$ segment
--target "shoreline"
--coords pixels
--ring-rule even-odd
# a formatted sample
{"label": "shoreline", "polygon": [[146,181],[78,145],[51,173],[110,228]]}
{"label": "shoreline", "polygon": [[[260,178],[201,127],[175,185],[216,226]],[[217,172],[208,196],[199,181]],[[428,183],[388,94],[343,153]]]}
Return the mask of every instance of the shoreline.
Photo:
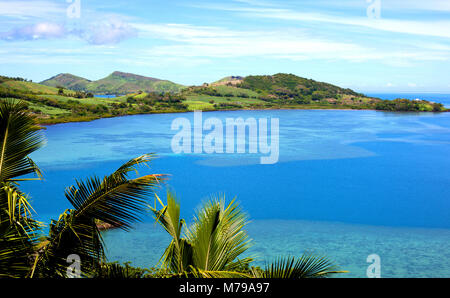
{"label": "shoreline", "polygon": [[[216,112],[239,111],[260,111],[283,110],[297,110],[301,111],[303,110],[320,111],[324,110],[337,111],[370,111],[392,113],[445,113],[450,112],[450,109],[443,111],[436,112],[430,111],[390,111],[371,109],[354,109],[346,107],[345,108],[327,107],[314,107],[310,108],[292,107],[293,108],[285,107],[280,108],[251,109],[234,109],[220,110],[214,109],[200,110],[203,112]],[[50,126],[62,124],[90,122],[103,119],[123,117],[140,115],[163,114],[173,114],[192,113],[196,110],[182,111],[172,110],[174,111],[156,111],[145,113],[133,113],[122,115],[105,115],[97,117],[93,116],[85,116],[84,120],[82,115],[79,119],[73,120],[61,118],[62,119],[48,119],[52,122],[40,121],[39,117],[37,120],[38,124],[44,126]]]}

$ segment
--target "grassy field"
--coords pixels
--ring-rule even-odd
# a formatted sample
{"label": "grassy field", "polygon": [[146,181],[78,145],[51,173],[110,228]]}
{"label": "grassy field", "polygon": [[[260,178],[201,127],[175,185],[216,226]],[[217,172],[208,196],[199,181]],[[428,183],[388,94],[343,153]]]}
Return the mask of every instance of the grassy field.
{"label": "grassy field", "polygon": [[221,85],[217,86],[211,87],[216,90],[221,94],[223,95],[226,94],[233,94],[233,96],[238,97],[243,94],[247,95],[248,97],[252,97],[257,98],[260,96],[257,92],[247,89],[229,86],[224,85]]}

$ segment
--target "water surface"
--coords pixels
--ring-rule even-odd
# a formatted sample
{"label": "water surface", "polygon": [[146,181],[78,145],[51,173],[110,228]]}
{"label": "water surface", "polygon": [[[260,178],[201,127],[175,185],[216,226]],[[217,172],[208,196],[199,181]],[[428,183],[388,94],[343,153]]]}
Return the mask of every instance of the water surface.
{"label": "water surface", "polygon": [[[64,197],[64,188],[74,184],[74,178],[108,174],[130,158],[155,151],[160,156],[145,173],[167,173],[172,175],[167,185],[176,192],[182,204],[182,215],[190,221],[194,209],[212,194],[224,193],[229,200],[236,196],[253,221],[247,229],[255,244],[250,253],[258,255],[259,265],[277,256],[289,254],[297,255],[307,250],[325,254],[336,261],[354,277],[365,277],[367,255],[374,253],[381,255],[383,277],[417,276],[438,277],[450,277],[449,253],[450,227],[449,176],[450,160],[450,113],[393,113],[369,111],[244,111],[203,113],[203,117],[217,117],[223,120],[228,117],[276,117],[280,119],[280,161],[273,165],[259,165],[259,155],[179,155],[172,153],[170,143],[175,131],[170,130],[171,122],[178,117],[186,117],[192,120],[193,113],[131,116],[49,126],[45,132],[48,139],[47,146],[31,156],[44,170],[46,181],[23,184],[23,188],[34,197],[34,206],[42,220],[47,221],[71,206]],[[110,260],[130,261],[139,266],[154,266],[168,241],[167,235],[153,226],[151,218],[147,217],[132,233],[112,231],[105,234]]]}

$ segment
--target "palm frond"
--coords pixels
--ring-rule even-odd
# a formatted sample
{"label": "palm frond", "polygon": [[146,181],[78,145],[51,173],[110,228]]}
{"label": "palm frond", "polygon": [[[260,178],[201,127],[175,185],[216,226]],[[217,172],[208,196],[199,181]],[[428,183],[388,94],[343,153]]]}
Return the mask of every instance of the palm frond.
{"label": "palm frond", "polygon": [[[64,270],[67,266],[65,259],[69,254],[78,254],[82,261],[82,272],[88,272],[98,270],[99,264],[105,260],[102,238],[96,222],[101,221],[125,230],[129,230],[132,224],[140,220],[145,211],[149,197],[153,195],[155,190],[164,179],[165,175],[148,175],[130,180],[127,179],[127,173],[134,170],[136,165],[144,163],[150,160],[149,155],[145,155],[139,158],[129,161],[112,174],[101,179],[97,177],[92,177],[83,181],[77,181],[75,186],[69,187],[66,191],[66,197],[75,209],[64,212],[57,221],[53,221],[50,227],[50,234],[48,238],[48,243],[41,254],[38,262],[41,274],[46,267],[55,272],[57,276],[64,276]],[[51,274],[47,271],[44,275]]]}
{"label": "palm frond", "polygon": [[250,245],[250,241],[247,234],[243,229],[247,223],[247,216],[238,205],[236,200],[232,200],[228,205],[225,205],[225,197],[212,198],[197,211],[192,226],[187,230],[186,235],[188,239],[194,248],[194,267],[207,271],[228,271],[237,268],[237,263],[233,262],[248,249]]}
{"label": "palm frond", "polygon": [[99,271],[95,274],[94,278],[113,279],[131,279],[144,278],[146,274],[150,273],[149,269],[144,269],[132,267],[128,262],[122,265],[116,262],[114,263],[107,263],[101,265]]}
{"label": "palm frond", "polygon": [[247,273],[243,273],[235,271],[229,270],[231,271],[218,271],[204,270],[192,267],[188,274],[189,277],[196,278],[249,278],[253,277],[251,275]]}
{"label": "palm frond", "polygon": [[279,258],[269,265],[262,271],[254,271],[255,277],[262,278],[275,278],[288,279],[311,278],[323,278],[339,273],[346,273],[346,271],[338,271],[338,267],[333,262],[326,258],[308,253],[303,255],[299,258],[291,257]]}
{"label": "palm frond", "polygon": [[21,176],[34,173],[39,176],[41,172],[34,162],[27,156],[44,145],[44,138],[40,131],[42,128],[36,125],[34,118],[29,115],[25,102],[15,102],[11,100],[0,100],[0,181],[5,182]]}
{"label": "palm frond", "polygon": [[159,211],[155,203],[155,207],[150,207],[156,220],[172,237],[172,241],[166,249],[160,261],[163,268],[170,271],[176,273],[184,272],[192,262],[192,246],[186,239],[180,238],[186,221],[180,218],[180,205],[176,197],[173,193],[169,192],[167,194],[167,205],[164,205],[157,195],[156,196],[162,208]]}
{"label": "palm frond", "polygon": [[10,100],[0,100],[0,107],[0,277],[25,277],[28,272],[30,259],[34,252],[34,247],[36,243],[37,233],[41,226],[38,222],[32,219],[32,208],[28,198],[18,188],[18,181],[27,179],[19,179],[22,175],[34,174],[40,177],[42,173],[36,165],[28,156],[43,145],[44,139],[40,132],[41,128],[35,125],[34,119],[30,116],[24,103]]}

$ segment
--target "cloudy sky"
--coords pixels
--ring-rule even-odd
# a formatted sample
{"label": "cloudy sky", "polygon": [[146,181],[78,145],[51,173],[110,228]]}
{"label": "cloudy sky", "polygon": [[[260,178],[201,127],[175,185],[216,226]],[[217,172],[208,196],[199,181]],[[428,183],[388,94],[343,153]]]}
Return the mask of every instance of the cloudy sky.
{"label": "cloudy sky", "polygon": [[0,0],[0,74],[24,77],[38,82],[59,73],[70,73],[94,80],[104,77],[116,70],[165,79],[188,85],[214,81],[229,75],[270,74],[284,72],[331,83],[365,92],[450,92],[450,1],[446,0],[270,0],[192,0],[188,1],[176,0],[63,0],[9,1]]}

